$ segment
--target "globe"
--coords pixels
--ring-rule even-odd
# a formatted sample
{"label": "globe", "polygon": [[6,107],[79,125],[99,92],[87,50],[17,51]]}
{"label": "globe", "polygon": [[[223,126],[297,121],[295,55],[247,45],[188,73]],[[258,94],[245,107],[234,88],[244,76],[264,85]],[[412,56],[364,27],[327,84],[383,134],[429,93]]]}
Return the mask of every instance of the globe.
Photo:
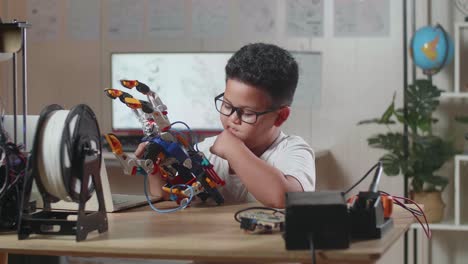
{"label": "globe", "polygon": [[440,25],[434,26],[425,26],[417,30],[413,36],[410,45],[410,53],[415,65],[422,69],[425,74],[430,75],[436,74],[438,72],[445,66],[450,63],[453,58],[454,52],[454,47],[452,39]]}

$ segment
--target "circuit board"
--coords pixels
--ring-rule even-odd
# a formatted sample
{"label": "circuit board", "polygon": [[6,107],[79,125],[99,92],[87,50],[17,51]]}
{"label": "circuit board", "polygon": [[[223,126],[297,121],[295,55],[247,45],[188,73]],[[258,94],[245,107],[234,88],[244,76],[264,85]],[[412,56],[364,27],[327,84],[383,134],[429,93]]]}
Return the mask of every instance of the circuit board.
{"label": "circuit board", "polygon": [[285,218],[283,214],[275,214],[270,212],[260,211],[252,211],[248,212],[243,212],[238,215],[241,221],[241,228],[250,233],[271,233],[277,231],[283,231]]}

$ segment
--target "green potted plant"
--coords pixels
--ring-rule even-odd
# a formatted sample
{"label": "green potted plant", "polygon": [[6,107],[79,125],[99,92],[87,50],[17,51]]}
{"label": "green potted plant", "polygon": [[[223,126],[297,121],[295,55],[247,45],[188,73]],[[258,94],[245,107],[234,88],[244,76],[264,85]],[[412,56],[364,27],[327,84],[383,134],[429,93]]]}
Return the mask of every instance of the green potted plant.
{"label": "green potted plant", "polygon": [[453,143],[433,134],[433,124],[438,121],[432,116],[439,104],[439,98],[441,91],[428,80],[417,80],[405,90],[407,101],[407,115],[405,119],[403,108],[395,109],[395,94],[390,105],[380,118],[376,118],[359,122],[359,124],[372,124],[385,125],[390,129],[390,125],[399,123],[407,126],[408,144],[408,150],[407,157],[405,157],[404,142],[405,138],[403,132],[394,132],[390,131],[384,134],[377,134],[367,139],[370,147],[387,150],[381,158],[385,175],[392,176],[401,174],[409,176],[411,197],[418,203],[424,204],[426,214],[431,222],[440,222],[443,217],[444,204],[441,197],[441,193],[448,184],[448,178],[436,174],[438,170],[443,166],[445,162],[453,158],[456,153]]}

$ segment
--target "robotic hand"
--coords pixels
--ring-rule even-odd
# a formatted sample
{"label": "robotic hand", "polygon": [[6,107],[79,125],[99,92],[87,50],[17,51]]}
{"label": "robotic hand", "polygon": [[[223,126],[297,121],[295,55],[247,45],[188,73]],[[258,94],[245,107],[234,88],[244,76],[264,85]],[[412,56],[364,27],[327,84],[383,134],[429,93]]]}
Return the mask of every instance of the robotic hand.
{"label": "robotic hand", "polygon": [[121,143],[114,134],[107,134],[105,137],[114,154],[122,165],[125,174],[131,175],[140,174],[145,175],[159,173],[166,183],[162,189],[170,194],[179,203],[190,196],[196,195],[204,201],[208,198],[214,199],[217,204],[223,203],[224,199],[217,188],[226,184],[217,174],[202,152],[195,149],[192,143],[187,140],[177,131],[170,129],[175,123],[184,124],[190,132],[189,126],[182,122],[175,122],[171,124],[167,116],[167,107],[162,102],[159,96],[146,85],[136,80],[121,80],[120,82],[125,88],[130,89],[136,88],[137,91],[147,96],[148,101],[138,100],[128,93],[115,89],[105,89],[106,95],[112,99],[118,98],[133,111],[140,122],[145,136],[142,140],[149,142],[146,146],[142,159],[128,157],[122,150]]}

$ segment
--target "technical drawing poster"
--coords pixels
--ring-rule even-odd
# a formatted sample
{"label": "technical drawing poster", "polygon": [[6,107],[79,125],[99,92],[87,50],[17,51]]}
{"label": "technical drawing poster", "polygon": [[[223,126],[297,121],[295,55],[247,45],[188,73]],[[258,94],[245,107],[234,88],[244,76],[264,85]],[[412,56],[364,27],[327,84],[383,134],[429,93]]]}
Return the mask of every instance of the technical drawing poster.
{"label": "technical drawing poster", "polygon": [[97,40],[100,36],[100,30],[101,26],[100,21],[100,1],[92,0],[67,0],[68,26],[68,34],[70,34],[70,37],[76,40]]}
{"label": "technical drawing poster", "polygon": [[185,4],[183,0],[150,0],[148,3],[148,10],[149,14],[148,21],[149,21],[148,28],[148,32],[150,36],[155,37],[163,37],[180,36],[184,34],[185,30]]}
{"label": "technical drawing poster", "polygon": [[31,24],[32,26],[28,33],[29,38],[33,41],[49,41],[57,39],[58,34],[59,30],[59,0],[28,0],[27,5],[27,19]]}
{"label": "technical drawing poster", "polygon": [[334,0],[334,17],[335,37],[370,37],[389,36],[390,27],[390,4],[389,0]]}
{"label": "technical drawing poster", "polygon": [[230,30],[229,24],[230,18],[229,14],[231,1],[219,0],[192,0],[192,31],[193,37],[211,37],[222,36],[228,34]]}
{"label": "technical drawing poster", "polygon": [[324,6],[322,0],[285,0],[286,8],[286,31],[287,35],[291,36],[302,37],[323,37],[323,18]]}
{"label": "technical drawing poster", "polygon": [[271,0],[240,0],[242,1],[237,1],[239,10],[239,16],[238,25],[239,31],[243,34],[248,33],[246,34],[257,36],[269,36],[274,34],[275,32],[277,13],[277,5],[271,4]]}
{"label": "technical drawing poster", "polygon": [[142,36],[144,24],[144,0],[108,0],[107,29],[107,33],[109,38],[114,39],[131,39],[136,38]]}
{"label": "technical drawing poster", "polygon": [[321,93],[322,71],[322,59],[320,53],[312,52],[292,52],[292,54],[295,58],[298,64],[299,68],[299,78],[292,106],[294,108],[299,108],[316,109],[320,108],[321,104]]}

